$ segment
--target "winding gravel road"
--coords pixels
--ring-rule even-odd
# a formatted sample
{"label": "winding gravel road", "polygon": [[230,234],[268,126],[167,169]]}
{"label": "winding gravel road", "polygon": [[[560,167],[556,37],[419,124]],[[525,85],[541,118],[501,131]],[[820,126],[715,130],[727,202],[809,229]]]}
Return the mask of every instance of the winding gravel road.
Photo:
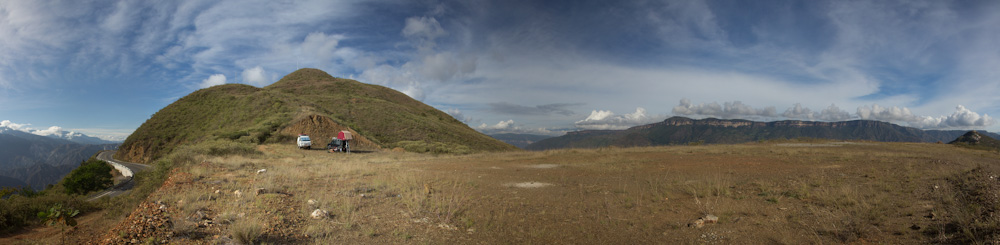
{"label": "winding gravel road", "polygon": [[116,151],[103,151],[98,154],[97,159],[108,162],[124,176],[128,179],[127,180],[99,193],[94,194],[88,197],[87,201],[94,201],[105,196],[113,197],[128,192],[134,187],[135,183],[133,179],[134,173],[144,171],[151,168],[152,166],[144,164],[132,163],[114,160],[113,156]]}

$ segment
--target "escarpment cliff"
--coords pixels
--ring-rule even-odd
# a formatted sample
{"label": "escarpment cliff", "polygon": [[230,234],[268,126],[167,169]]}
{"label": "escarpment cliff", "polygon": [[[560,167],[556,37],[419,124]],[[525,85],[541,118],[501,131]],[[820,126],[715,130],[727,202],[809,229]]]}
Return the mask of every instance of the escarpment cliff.
{"label": "escarpment cliff", "polygon": [[859,120],[832,122],[789,120],[768,122],[761,122],[737,119],[733,120],[710,118],[698,120],[684,117],[672,117],[660,122],[637,126],[624,130],[589,130],[570,132],[563,136],[546,139],[527,146],[528,150],[539,150],[565,148],[591,148],[607,146],[629,147],[638,146],[671,145],[694,143],[739,143],[779,139],[812,138],[840,140],[861,140],[891,142],[948,142],[966,132],[963,131],[922,130],[881,121]]}

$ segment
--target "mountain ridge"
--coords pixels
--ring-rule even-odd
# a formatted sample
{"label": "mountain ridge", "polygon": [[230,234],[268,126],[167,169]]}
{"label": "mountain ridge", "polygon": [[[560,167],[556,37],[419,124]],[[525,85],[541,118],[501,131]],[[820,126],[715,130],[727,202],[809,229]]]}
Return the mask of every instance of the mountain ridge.
{"label": "mountain ridge", "polygon": [[569,132],[565,135],[536,142],[525,148],[531,150],[540,150],[564,148],[591,148],[607,146],[617,146],[624,147],[684,144],[697,142],[704,143],[740,143],[765,140],[797,138],[803,137],[842,140],[865,140],[889,142],[948,142],[966,132],[961,130],[922,130],[881,121],[859,120],[832,122],[790,120],[762,122],[739,119],[719,119],[715,118],[695,119],[675,116],[660,122],[637,126],[622,130],[589,130]]}
{"label": "mountain ridge", "polygon": [[4,126],[0,126],[0,134],[16,131],[55,139],[66,140],[75,143],[87,145],[94,145],[115,144],[123,142],[119,141],[108,140],[84,134],[79,132],[56,129],[49,133],[43,134],[39,134],[43,130],[38,130],[30,129],[26,131],[12,128]]}
{"label": "mountain ridge", "polygon": [[[81,144],[64,139],[44,136],[0,126],[0,170],[0,176],[18,180],[30,186],[34,189],[39,190],[50,184],[54,184],[75,168],[77,164],[98,152],[107,148],[114,148],[113,144],[102,145],[88,144]],[[20,185],[20,183],[4,181],[8,183]]]}
{"label": "mountain ridge", "polygon": [[489,135],[489,136],[522,149],[531,144],[532,143],[549,138],[551,138],[554,136],[546,135],[526,134],[504,133],[494,134]]}

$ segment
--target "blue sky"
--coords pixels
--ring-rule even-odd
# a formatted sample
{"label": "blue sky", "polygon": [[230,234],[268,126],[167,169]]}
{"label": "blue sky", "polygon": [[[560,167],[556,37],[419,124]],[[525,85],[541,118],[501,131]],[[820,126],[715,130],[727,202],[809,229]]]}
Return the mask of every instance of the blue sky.
{"label": "blue sky", "polygon": [[162,107],[197,89],[226,82],[265,86],[300,67],[316,67],[333,75],[394,88],[454,116],[480,131],[552,134],[584,129],[618,129],[659,121],[671,116],[738,118],[767,121],[792,119],[833,121],[861,119],[879,120],[926,129],[1000,129],[993,116],[1000,110],[1000,1],[406,1],[0,1],[0,119],[24,128],[46,129],[54,126],[95,135],[127,135]]}

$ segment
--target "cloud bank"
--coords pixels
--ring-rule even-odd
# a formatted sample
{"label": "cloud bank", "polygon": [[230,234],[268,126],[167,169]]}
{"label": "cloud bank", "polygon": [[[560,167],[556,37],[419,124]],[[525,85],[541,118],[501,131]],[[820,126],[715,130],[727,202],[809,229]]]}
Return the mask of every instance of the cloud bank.
{"label": "cloud bank", "polygon": [[101,129],[73,129],[70,131],[58,126],[51,126],[45,129],[38,130],[31,127],[31,124],[23,124],[15,123],[9,120],[0,121],[0,127],[4,127],[23,132],[43,136],[49,136],[64,137],[68,135],[73,135],[77,133],[77,131],[85,133],[89,136],[111,141],[124,141],[131,132],[132,131],[128,131]]}
{"label": "cloud bank", "polygon": [[674,107],[672,111],[675,115],[710,115],[728,119],[729,118],[740,118],[749,117],[753,118],[758,117],[773,117],[778,116],[774,107],[768,107],[761,109],[756,109],[739,101],[726,102],[721,106],[715,102],[704,104],[693,105],[690,100],[685,98],[681,100],[679,105]]}
{"label": "cloud bank", "polygon": [[966,128],[980,128],[996,124],[996,120],[986,114],[981,115],[960,105],[956,107],[956,111],[950,115],[946,115],[935,117],[914,115],[907,107],[882,107],[877,105],[859,107],[856,114],[860,119],[899,122],[905,122],[914,127],[929,129]]}
{"label": "cloud bank", "polygon": [[662,116],[649,116],[644,108],[638,107],[635,112],[629,113],[622,115],[617,115],[611,111],[599,110],[593,110],[589,116],[582,120],[575,122],[575,126],[580,129],[591,130],[620,130],[629,128],[635,126],[647,124],[662,120],[665,118]]}
{"label": "cloud bank", "polygon": [[673,108],[673,114],[684,116],[701,116],[725,118],[760,119],[768,120],[785,119],[817,120],[822,121],[841,121],[858,119],[883,121],[897,123],[903,123],[909,126],[924,129],[957,129],[980,128],[995,125],[997,121],[988,115],[972,111],[961,105],[956,106],[956,111],[949,115],[935,117],[914,115],[907,107],[884,107],[876,104],[859,106],[854,114],[849,113],[832,104],[828,107],[817,112],[805,107],[800,103],[796,103],[779,115],[775,113],[775,107],[767,107],[763,109],[757,109],[737,101],[727,102],[722,106],[715,102],[704,104],[693,105],[688,99],[682,99],[679,105]]}
{"label": "cloud bank", "polygon": [[550,135],[562,134],[566,131],[555,131],[544,128],[525,128],[517,125],[514,120],[510,120],[500,121],[497,124],[491,125],[484,123],[474,128],[485,134],[489,135],[506,133],[521,134]]}

